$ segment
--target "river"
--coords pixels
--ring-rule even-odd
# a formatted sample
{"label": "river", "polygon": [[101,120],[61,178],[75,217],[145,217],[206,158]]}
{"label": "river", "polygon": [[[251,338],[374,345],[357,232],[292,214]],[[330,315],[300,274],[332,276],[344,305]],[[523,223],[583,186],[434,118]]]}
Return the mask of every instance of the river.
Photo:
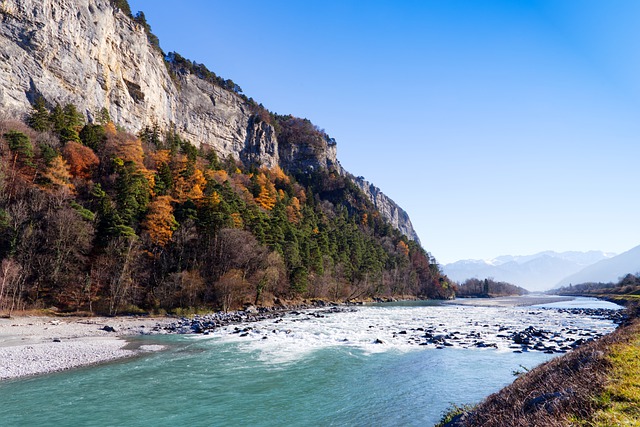
{"label": "river", "polygon": [[[474,403],[514,380],[514,372],[531,368],[557,355],[536,351],[517,353],[513,343],[504,337],[504,331],[521,330],[531,326],[548,332],[561,331],[585,336],[611,332],[615,326],[610,320],[543,307],[484,307],[445,305],[435,302],[361,306],[338,313],[320,309],[291,314],[282,319],[222,328],[207,336],[182,335],[148,336],[132,339],[131,345],[161,344],[167,347],[164,351],[113,363],[43,376],[0,383],[0,424],[4,426],[291,426],[423,426],[435,424],[450,404]],[[453,344],[428,343],[424,335],[447,333]],[[584,298],[562,303],[560,308],[584,305],[597,306],[605,304]],[[477,347],[479,341],[488,346]]]}

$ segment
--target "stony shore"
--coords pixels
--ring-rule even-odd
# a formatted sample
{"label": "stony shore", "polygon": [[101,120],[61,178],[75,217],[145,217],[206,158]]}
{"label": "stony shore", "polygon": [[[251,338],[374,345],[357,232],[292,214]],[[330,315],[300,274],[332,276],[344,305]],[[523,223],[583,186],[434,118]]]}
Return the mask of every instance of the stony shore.
{"label": "stony shore", "polygon": [[512,426],[541,426],[558,427],[570,425],[617,425],[638,425],[638,403],[640,399],[637,392],[639,334],[640,330],[640,309],[633,298],[627,301],[624,321],[614,332],[598,340],[590,341],[576,350],[547,362],[521,375],[511,384],[491,395],[475,406],[453,406],[437,426],[442,427]]}
{"label": "stony shore", "polygon": [[162,346],[143,346],[135,349],[128,347],[127,337],[146,335],[204,333],[207,329],[239,323],[248,323],[281,316],[286,313],[316,306],[316,303],[310,305],[287,306],[275,309],[249,307],[244,311],[225,313],[221,312],[190,318],[180,317],[69,317],[17,316],[13,318],[0,318],[0,381],[35,375],[51,373],[138,355],[145,352],[161,350]]}
{"label": "stony shore", "polygon": [[162,328],[170,319],[158,318],[58,318],[32,316],[11,318],[0,318],[0,380],[54,372],[108,361],[116,359],[135,356],[141,352],[160,349],[156,347],[144,347],[134,350],[125,348],[128,344],[124,337],[150,333],[162,333]]}

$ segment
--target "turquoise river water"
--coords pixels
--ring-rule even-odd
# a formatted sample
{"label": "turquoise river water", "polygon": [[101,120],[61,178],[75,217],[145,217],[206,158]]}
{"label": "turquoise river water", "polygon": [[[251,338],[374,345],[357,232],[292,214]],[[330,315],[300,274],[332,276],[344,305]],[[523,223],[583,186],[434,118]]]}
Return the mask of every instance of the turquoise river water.
{"label": "turquoise river water", "polygon": [[[513,371],[539,364],[554,356],[538,352],[515,353],[503,344],[496,349],[435,348],[414,343],[396,332],[436,324],[439,328],[478,329],[482,323],[520,325],[531,323],[530,315],[550,328],[580,325],[595,330],[611,331],[614,326],[606,320],[575,317],[552,310],[516,308],[463,307],[423,304],[371,307],[359,307],[356,311],[310,317],[304,314],[287,317],[284,321],[255,324],[243,338],[230,327],[208,336],[150,336],[133,339],[133,344],[164,344],[166,350],[126,360],[54,374],[0,383],[0,426],[375,426],[426,426],[435,424],[451,403],[473,403],[513,381]],[[375,345],[374,337],[384,342]]]}

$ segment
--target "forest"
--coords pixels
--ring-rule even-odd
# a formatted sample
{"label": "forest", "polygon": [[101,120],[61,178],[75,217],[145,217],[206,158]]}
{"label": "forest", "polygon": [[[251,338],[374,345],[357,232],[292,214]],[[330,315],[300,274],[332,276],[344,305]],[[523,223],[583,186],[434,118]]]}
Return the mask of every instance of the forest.
{"label": "forest", "polygon": [[495,281],[494,279],[490,278],[483,279],[471,278],[460,284],[456,289],[456,295],[460,297],[494,297],[520,295],[525,295],[529,293],[526,289],[506,282]]}
{"label": "forest", "polygon": [[559,288],[553,290],[553,292],[559,295],[584,295],[589,296],[612,295],[623,295],[629,298],[640,298],[640,274],[627,274],[616,282],[603,283],[601,282],[592,282],[573,285],[571,284],[567,286]]}
{"label": "forest", "polygon": [[[207,143],[198,148],[175,133],[147,127],[135,136],[113,124],[106,109],[96,114],[97,122],[87,124],[75,105],[50,105],[38,98],[25,121],[0,120],[0,310],[10,311],[46,307],[65,312],[105,314],[183,312],[191,310],[232,310],[247,304],[272,305],[285,301],[321,299],[335,301],[364,300],[377,297],[453,298],[455,289],[432,256],[385,221],[350,179],[330,169],[291,175],[279,168],[267,169],[241,163],[233,158],[220,158]],[[292,144],[314,132],[326,137],[308,121],[287,116],[270,115],[279,136]]]}

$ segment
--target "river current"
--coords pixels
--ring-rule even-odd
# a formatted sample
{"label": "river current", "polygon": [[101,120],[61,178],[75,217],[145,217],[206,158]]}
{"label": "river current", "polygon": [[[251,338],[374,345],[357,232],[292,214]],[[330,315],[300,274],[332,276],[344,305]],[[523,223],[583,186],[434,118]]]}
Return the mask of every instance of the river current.
{"label": "river current", "polygon": [[[161,344],[167,347],[164,351],[93,367],[0,383],[0,425],[5,426],[323,426],[418,426],[433,425],[451,404],[475,403],[513,381],[515,372],[531,368],[557,355],[536,351],[514,352],[513,343],[499,335],[501,329],[520,330],[531,326],[548,331],[568,330],[594,334],[611,332],[615,326],[609,319],[574,314],[553,308],[529,307],[482,307],[445,305],[435,302],[361,306],[345,312],[333,313],[323,310],[312,310],[252,324],[221,328],[208,336],[181,335],[149,336],[132,339],[132,345]],[[445,347],[427,343],[423,337],[430,331],[457,333],[461,338],[455,345]],[[599,304],[585,299],[576,299],[557,308]],[[478,339],[490,346],[477,348]],[[477,335],[475,342],[464,338]]]}

